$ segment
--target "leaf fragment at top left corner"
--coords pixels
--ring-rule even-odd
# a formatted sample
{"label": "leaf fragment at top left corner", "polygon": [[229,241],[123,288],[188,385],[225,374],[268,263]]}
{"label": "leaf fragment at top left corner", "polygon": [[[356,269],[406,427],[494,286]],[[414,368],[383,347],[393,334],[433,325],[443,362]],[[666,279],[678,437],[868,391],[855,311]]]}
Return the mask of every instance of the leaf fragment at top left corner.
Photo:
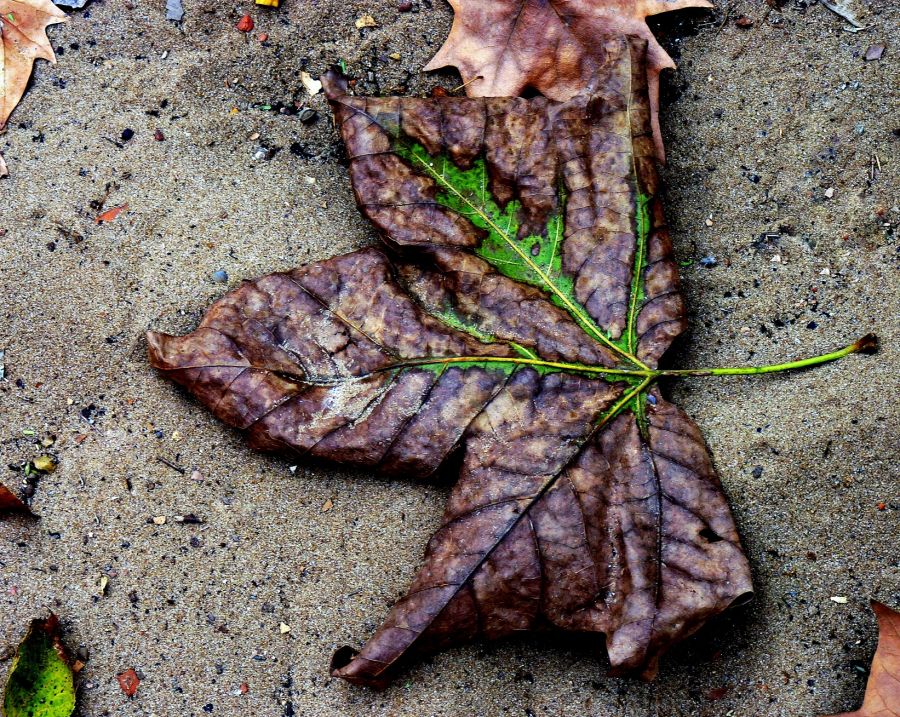
{"label": "leaf fragment at top left corner", "polygon": [[4,691],[2,712],[5,717],[70,717],[75,707],[74,676],[71,655],[62,643],[58,616],[51,613],[48,618],[34,620],[19,648],[10,670]]}
{"label": "leaf fragment at top left corner", "polygon": [[56,58],[46,32],[47,26],[67,21],[65,13],[48,0],[0,0],[0,70],[2,77],[0,84],[0,128],[4,127],[10,115],[21,99],[26,89],[35,59],[45,59],[55,64]]}
{"label": "leaf fragment at top left corner", "polygon": [[14,493],[0,482],[0,518],[7,514],[11,514],[16,513],[33,516],[34,515],[26,504]]}

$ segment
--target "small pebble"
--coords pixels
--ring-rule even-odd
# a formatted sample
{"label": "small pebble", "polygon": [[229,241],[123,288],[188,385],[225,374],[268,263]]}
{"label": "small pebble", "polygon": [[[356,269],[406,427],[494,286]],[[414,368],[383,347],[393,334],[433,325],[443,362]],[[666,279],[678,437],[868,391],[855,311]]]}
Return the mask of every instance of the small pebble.
{"label": "small pebble", "polygon": [[131,140],[135,133],[131,128],[125,128],[121,134],[121,138],[123,142],[127,142]]}
{"label": "small pebble", "polygon": [[824,196],[827,198],[832,198],[834,195],[835,191],[833,187],[828,187],[824,192]]}
{"label": "small pebble", "polygon": [[703,257],[699,261],[700,265],[706,268],[712,268],[717,266],[718,262],[715,256],[711,255]]}
{"label": "small pebble", "polygon": [[413,8],[413,4],[410,0],[405,0],[398,4],[398,11],[403,12],[410,12]]}
{"label": "small pebble", "polygon": [[885,48],[885,44],[874,44],[869,46],[864,57],[865,61],[871,61],[880,60],[884,52]]}
{"label": "small pebble", "polygon": [[318,115],[317,111],[311,108],[305,107],[300,110],[298,117],[301,122],[305,124],[311,124],[316,121]]}
{"label": "small pebble", "polygon": [[217,283],[226,283],[228,280],[228,276],[226,271],[222,270],[216,270],[211,276],[212,280]]}
{"label": "small pebble", "polygon": [[154,140],[160,142],[165,140],[165,138],[164,134],[160,129],[156,129],[153,136]]}

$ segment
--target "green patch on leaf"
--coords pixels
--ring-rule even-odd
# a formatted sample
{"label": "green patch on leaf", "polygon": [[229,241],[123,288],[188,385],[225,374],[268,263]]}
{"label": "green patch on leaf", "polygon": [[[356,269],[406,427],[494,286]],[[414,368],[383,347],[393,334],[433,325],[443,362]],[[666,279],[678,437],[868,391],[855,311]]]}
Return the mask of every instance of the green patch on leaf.
{"label": "green patch on leaf", "polygon": [[[616,341],[596,323],[576,297],[573,278],[563,272],[561,246],[563,241],[566,195],[564,188],[560,185],[558,207],[550,216],[542,234],[518,239],[521,203],[515,199],[502,208],[490,192],[487,167],[483,158],[477,159],[469,169],[461,169],[447,155],[431,156],[423,146],[400,136],[392,149],[417,171],[433,179],[439,189],[436,198],[437,203],[464,217],[487,234],[475,253],[502,274],[516,281],[534,286],[547,293],[553,303],[569,313],[585,332],[618,354],[626,366],[646,368],[634,355],[636,343],[634,322],[629,321],[629,330]],[[636,289],[632,296],[632,309],[635,317],[640,306],[634,303],[643,301],[643,270],[646,265],[646,245],[649,232],[649,197],[641,194],[637,211],[638,219],[636,229],[638,248],[635,264]]]}
{"label": "green patch on leaf", "polygon": [[45,620],[34,620],[24,640],[20,645],[15,659],[12,665],[4,692],[3,717],[69,717],[75,709],[74,679],[68,654],[60,639],[58,618],[52,614]]}

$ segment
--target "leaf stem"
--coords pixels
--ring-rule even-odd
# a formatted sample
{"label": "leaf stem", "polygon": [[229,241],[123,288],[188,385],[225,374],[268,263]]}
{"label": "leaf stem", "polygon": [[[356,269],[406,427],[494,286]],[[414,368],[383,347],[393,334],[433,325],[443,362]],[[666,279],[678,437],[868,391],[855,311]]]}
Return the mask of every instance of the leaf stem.
{"label": "leaf stem", "polygon": [[753,375],[782,372],[818,365],[837,360],[854,353],[874,353],[877,348],[877,337],[873,334],[867,334],[854,343],[836,351],[795,361],[758,367],[734,367],[660,370],[655,372],[657,376],[677,377],[682,376],[712,376]]}

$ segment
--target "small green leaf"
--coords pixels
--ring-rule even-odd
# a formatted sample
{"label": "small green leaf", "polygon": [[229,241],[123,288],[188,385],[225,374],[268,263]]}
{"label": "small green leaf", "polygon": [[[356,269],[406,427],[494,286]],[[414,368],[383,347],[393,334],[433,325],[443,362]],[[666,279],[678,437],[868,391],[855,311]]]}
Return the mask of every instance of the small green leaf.
{"label": "small green leaf", "polygon": [[52,612],[46,620],[34,620],[24,640],[20,645],[15,659],[12,665],[4,692],[3,717],[69,717],[75,709],[74,679],[69,656],[60,639],[58,618]]}

